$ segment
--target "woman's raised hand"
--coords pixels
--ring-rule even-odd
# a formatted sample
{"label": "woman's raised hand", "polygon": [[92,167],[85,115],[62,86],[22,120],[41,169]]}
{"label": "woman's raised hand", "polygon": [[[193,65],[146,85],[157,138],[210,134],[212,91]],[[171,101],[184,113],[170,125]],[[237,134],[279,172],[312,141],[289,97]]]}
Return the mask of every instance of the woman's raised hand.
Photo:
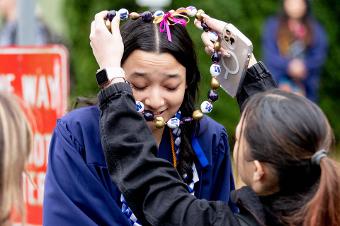
{"label": "woman's raised hand", "polygon": [[124,46],[120,32],[119,25],[120,19],[118,15],[114,17],[111,23],[111,29],[112,33],[108,30],[105,24],[106,17],[109,11],[101,11],[95,15],[95,19],[91,22],[91,30],[89,38],[90,38],[90,44],[92,48],[93,53],[100,68],[117,67],[121,67],[121,61],[123,54],[124,50]]}
{"label": "woman's raised hand", "polygon": [[[214,33],[215,31],[217,35],[221,37],[222,36],[223,30],[227,23],[216,19],[212,18],[206,14],[203,14],[203,20]],[[212,54],[214,51],[214,44],[211,40],[207,32],[203,32],[201,36],[201,38],[205,46],[205,50],[208,54]],[[196,19],[195,18],[194,24],[200,29],[202,29],[201,23],[202,22]],[[229,55],[222,47],[220,50],[222,54],[227,56]]]}
{"label": "woman's raised hand", "polygon": [[[203,19],[202,21],[210,28],[212,32],[214,32],[220,37],[224,36],[223,35],[224,30],[227,24],[226,22],[213,18],[206,14],[202,14]],[[205,46],[205,50],[210,56],[214,51],[214,43],[211,39],[208,32],[203,32],[201,36],[201,38]],[[251,54],[250,60],[248,64],[248,67],[250,67],[256,63],[258,63],[257,62],[253,54]],[[227,49],[224,49],[222,46],[219,51],[223,56],[229,57],[230,55]],[[198,28],[202,29],[201,23],[202,22],[196,19],[195,20],[195,24]]]}

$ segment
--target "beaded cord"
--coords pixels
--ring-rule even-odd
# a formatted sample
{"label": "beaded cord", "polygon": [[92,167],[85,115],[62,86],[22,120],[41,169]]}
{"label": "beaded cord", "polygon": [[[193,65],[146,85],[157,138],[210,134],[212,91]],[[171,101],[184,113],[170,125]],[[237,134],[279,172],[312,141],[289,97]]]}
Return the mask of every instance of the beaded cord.
{"label": "beaded cord", "polygon": [[145,119],[148,121],[154,121],[157,128],[162,128],[166,125],[173,129],[179,127],[180,124],[189,123],[193,120],[200,120],[204,114],[210,113],[213,109],[213,103],[218,100],[218,94],[217,89],[221,86],[216,78],[221,74],[221,67],[219,64],[221,58],[220,47],[221,49],[220,38],[217,33],[211,30],[203,20],[204,11],[200,9],[198,10],[193,6],[189,6],[185,8],[183,7],[176,10],[171,10],[165,13],[164,11],[159,10],[153,13],[146,11],[140,14],[136,12],[129,13],[129,10],[123,8],[117,11],[113,10],[109,11],[105,19],[106,25],[110,31],[112,19],[117,15],[123,20],[131,19],[134,20],[141,18],[145,22],[152,22],[160,25],[160,32],[166,32],[169,41],[171,41],[171,35],[170,26],[178,25],[185,26],[190,21],[189,17],[194,17],[201,22],[201,26],[204,31],[207,32],[210,39],[214,44],[214,51],[211,56],[212,64],[210,67],[210,73],[212,77],[210,84],[211,88],[208,92],[207,96],[207,100],[202,102],[199,109],[194,111],[191,116],[184,117],[179,121],[173,118],[166,123],[162,117],[155,117],[152,111],[144,110],[144,106],[142,102],[136,103],[138,111],[143,114]]}

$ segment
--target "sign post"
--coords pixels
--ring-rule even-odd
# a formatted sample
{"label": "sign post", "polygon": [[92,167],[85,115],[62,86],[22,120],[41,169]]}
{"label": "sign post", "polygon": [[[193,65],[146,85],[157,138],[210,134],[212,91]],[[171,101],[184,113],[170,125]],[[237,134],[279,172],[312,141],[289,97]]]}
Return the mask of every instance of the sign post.
{"label": "sign post", "polygon": [[24,191],[24,199],[27,211],[27,217],[26,221],[27,225],[42,225],[42,209],[44,190],[44,183],[48,158],[48,150],[52,132],[56,124],[56,120],[66,113],[68,101],[69,87],[68,60],[68,54],[66,50],[63,46],[55,45],[50,46],[36,47],[20,47],[0,48],[0,92],[12,93],[18,96],[31,108],[34,118],[31,122],[34,134],[34,146],[28,161],[28,176],[25,176],[23,185]]}

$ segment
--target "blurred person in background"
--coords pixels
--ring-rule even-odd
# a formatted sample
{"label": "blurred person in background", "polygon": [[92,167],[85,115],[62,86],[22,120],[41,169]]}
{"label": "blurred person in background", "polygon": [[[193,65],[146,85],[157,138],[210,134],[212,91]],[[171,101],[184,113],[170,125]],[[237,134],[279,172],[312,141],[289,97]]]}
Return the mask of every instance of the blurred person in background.
{"label": "blurred person in background", "polygon": [[264,30],[262,40],[262,45],[265,62],[271,72],[278,83],[279,87],[284,90],[294,92],[305,96],[314,102],[318,101],[318,92],[320,80],[320,72],[325,60],[327,52],[327,45],[326,34],[322,26],[311,16],[310,4],[310,0],[283,0],[283,12],[276,16],[268,19],[264,26]]}
{"label": "blurred person in background", "polygon": [[25,165],[32,149],[32,131],[25,115],[16,98],[0,92],[0,226],[6,226],[11,225],[11,219],[13,211],[24,219],[25,213],[23,201],[22,182],[25,169]]}
{"label": "blurred person in background", "polygon": [[[2,18],[3,24],[2,28],[0,30],[0,46],[6,46],[15,45],[17,40],[17,30],[18,26],[17,17],[17,0],[0,0],[0,14]],[[38,15],[35,18],[36,25],[36,29],[35,45],[41,45],[53,43],[61,43],[63,42],[60,37],[52,32],[45,23]]]}

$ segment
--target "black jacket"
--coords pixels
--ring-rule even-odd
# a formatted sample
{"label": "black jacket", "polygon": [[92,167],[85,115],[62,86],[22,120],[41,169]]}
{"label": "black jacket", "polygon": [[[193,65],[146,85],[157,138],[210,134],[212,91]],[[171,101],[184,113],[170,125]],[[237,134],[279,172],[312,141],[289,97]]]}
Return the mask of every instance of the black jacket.
{"label": "black jacket", "polygon": [[[130,86],[125,83],[117,83],[99,92],[99,97],[101,112],[100,126],[102,143],[108,167],[112,181],[116,184],[123,194],[130,207],[143,225],[192,225],[196,226],[219,225],[248,225],[241,223],[240,218],[231,211],[226,203],[215,201],[200,200],[189,194],[187,190],[187,185],[183,183],[178,173],[169,162],[155,157],[157,146],[141,114],[137,113],[135,109],[135,103]],[[237,98],[241,108],[250,95],[276,86],[267,70],[254,67],[248,70]],[[241,208],[242,219],[250,217],[252,222],[256,219],[260,222],[264,222],[263,211],[255,205],[251,205],[250,209],[254,207],[254,211],[247,208]],[[259,198],[251,191],[246,199],[252,200],[260,205]],[[257,222],[252,225],[259,225]]]}

